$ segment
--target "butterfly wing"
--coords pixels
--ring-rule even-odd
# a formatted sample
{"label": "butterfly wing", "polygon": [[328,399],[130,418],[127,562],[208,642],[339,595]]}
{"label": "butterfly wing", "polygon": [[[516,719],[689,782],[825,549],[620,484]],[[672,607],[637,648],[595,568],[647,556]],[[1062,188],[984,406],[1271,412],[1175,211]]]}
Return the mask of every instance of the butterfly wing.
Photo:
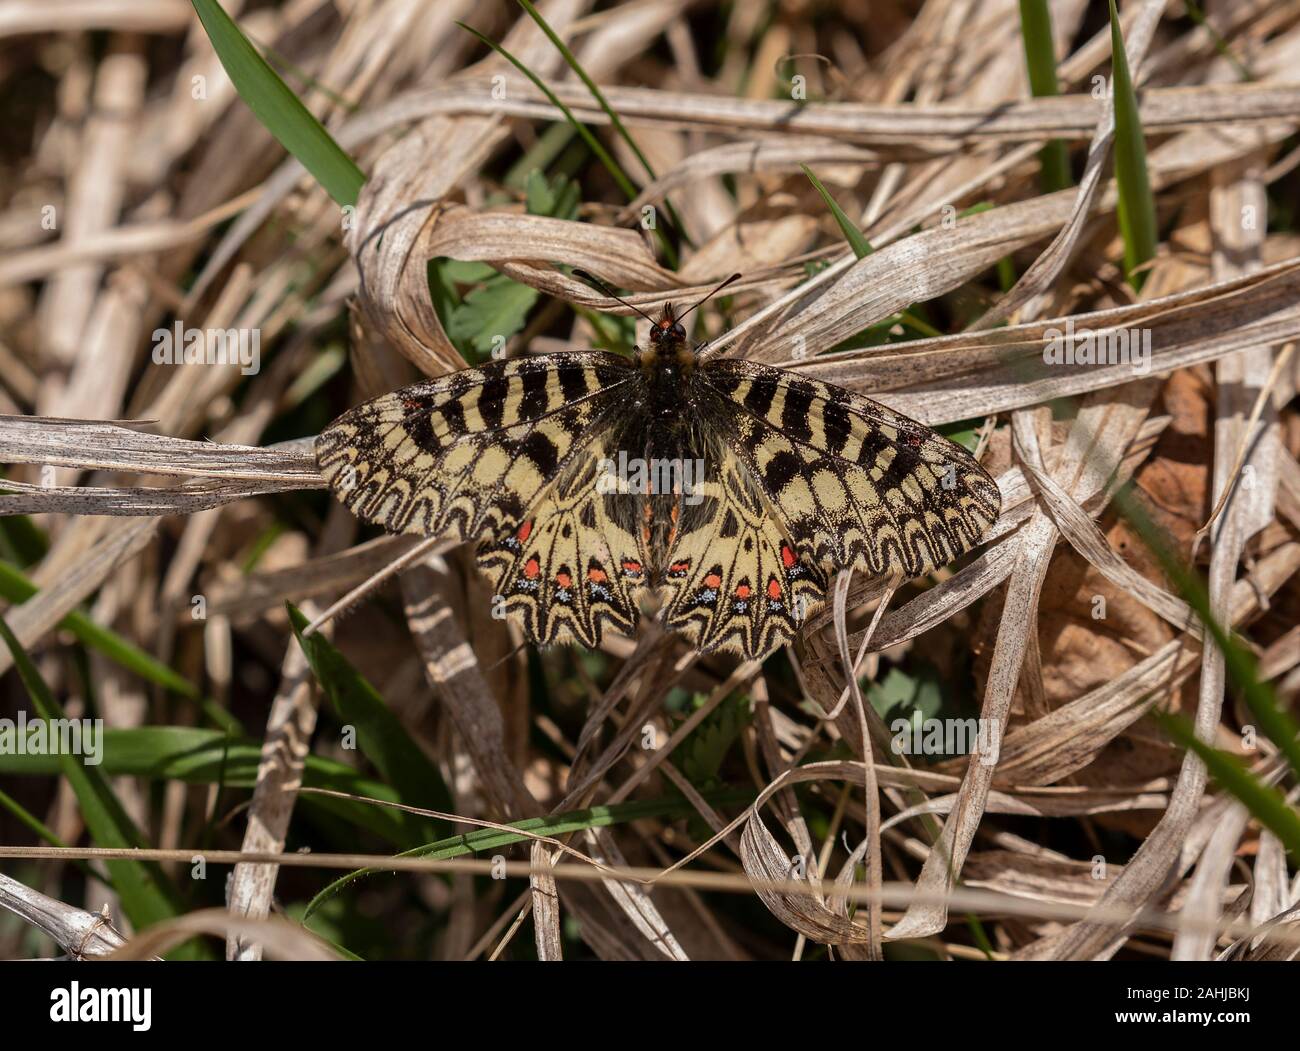
{"label": "butterfly wing", "polygon": [[801,622],[824,600],[826,581],[822,568],[802,555],[783,518],[776,513],[736,452],[720,441],[708,450],[706,482],[696,485],[684,500],[662,587],[665,599],[662,616],[668,626],[683,633],[701,650],[724,649],[738,652],[746,659],[759,659],[795,637]]}
{"label": "butterfly wing", "polygon": [[906,580],[944,565],[977,545],[1001,512],[998,486],[967,451],[919,423],[852,392],[761,363],[736,359],[718,359],[701,366],[696,386],[699,410],[745,466],[750,478],[782,519],[800,554],[828,570],[852,567],[879,576],[898,574]]}
{"label": "butterfly wing", "polygon": [[352,409],[322,432],[316,443],[317,466],[338,497],[355,515],[393,532],[478,541],[477,559],[495,586],[494,609],[518,621],[532,642],[576,641],[594,647],[606,622],[629,634],[637,616],[636,593],[644,578],[637,539],[609,515],[596,485],[624,385],[637,375],[622,358],[598,353],[567,353],[487,364],[392,392]]}
{"label": "butterfly wing", "polygon": [[517,520],[503,522],[496,534],[483,540],[476,551],[480,567],[494,584],[494,606],[518,620],[527,636],[537,644],[575,641],[592,648],[597,645],[606,624],[625,636],[634,634],[640,596],[647,585],[648,573],[644,545],[634,524],[644,497],[609,491],[610,468],[616,457],[616,427],[606,425],[590,438],[581,452],[537,496]]}
{"label": "butterfly wing", "polygon": [[520,523],[528,506],[609,421],[621,387],[636,375],[621,358],[601,353],[566,353],[492,363],[403,388],[355,407],[325,429],[315,443],[317,466],[334,493],[353,513],[392,532],[466,540],[497,534],[504,523]]}

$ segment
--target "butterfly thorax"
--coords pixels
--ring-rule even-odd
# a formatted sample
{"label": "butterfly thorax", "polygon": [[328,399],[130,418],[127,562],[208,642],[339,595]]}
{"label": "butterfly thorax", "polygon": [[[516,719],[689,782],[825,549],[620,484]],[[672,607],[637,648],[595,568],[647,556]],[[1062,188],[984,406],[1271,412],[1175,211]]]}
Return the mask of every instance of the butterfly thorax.
{"label": "butterfly thorax", "polygon": [[675,318],[671,304],[666,304],[659,320],[651,327],[647,346],[636,350],[637,364],[640,370],[642,383],[641,398],[643,406],[650,419],[665,421],[680,417],[687,406],[689,385],[697,364],[696,351],[688,344],[684,327]]}

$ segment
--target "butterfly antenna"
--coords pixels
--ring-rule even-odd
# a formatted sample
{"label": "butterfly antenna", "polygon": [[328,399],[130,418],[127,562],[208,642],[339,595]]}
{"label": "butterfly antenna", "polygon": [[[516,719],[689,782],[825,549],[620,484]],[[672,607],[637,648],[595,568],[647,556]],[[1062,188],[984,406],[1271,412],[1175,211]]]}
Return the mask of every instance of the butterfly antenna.
{"label": "butterfly antenna", "polygon": [[576,268],[572,271],[573,275],[609,297],[614,299],[631,309],[656,326],[659,322],[645,311],[613,291],[608,285],[585,270]]}
{"label": "butterfly antenna", "polygon": [[675,319],[679,323],[687,316],[714,296],[724,288],[736,281],[742,276],[740,273],[735,273],[722,282],[706,295],[686,310],[683,314]]}

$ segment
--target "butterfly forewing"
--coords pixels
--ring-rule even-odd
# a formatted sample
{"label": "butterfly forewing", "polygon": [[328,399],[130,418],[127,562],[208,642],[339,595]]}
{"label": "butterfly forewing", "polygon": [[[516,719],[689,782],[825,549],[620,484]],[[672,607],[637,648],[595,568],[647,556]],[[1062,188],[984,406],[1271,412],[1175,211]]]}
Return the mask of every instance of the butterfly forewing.
{"label": "butterfly forewing", "polygon": [[497,535],[504,524],[521,522],[526,509],[599,430],[610,422],[621,386],[635,374],[621,358],[599,353],[574,353],[492,363],[400,389],[350,410],[327,428],[315,443],[318,468],[338,497],[355,514],[392,532],[471,539]]}
{"label": "butterfly forewing", "polygon": [[702,368],[697,381],[701,411],[742,462],[752,480],[780,516],[802,555],[829,569],[852,567],[876,575],[909,579],[950,562],[978,544],[1001,510],[999,487],[967,451],[920,424],[862,396],[761,363],[721,358]]}

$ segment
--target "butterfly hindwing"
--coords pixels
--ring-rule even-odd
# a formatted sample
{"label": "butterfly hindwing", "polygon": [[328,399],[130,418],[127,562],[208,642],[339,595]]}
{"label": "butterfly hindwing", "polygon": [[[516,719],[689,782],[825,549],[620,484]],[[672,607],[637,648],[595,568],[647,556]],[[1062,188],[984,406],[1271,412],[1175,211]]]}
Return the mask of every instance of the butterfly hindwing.
{"label": "butterfly hindwing", "polygon": [[493,606],[518,620],[527,636],[537,644],[576,641],[591,648],[597,645],[605,625],[624,635],[634,634],[639,598],[648,581],[644,550],[626,516],[636,514],[636,507],[621,508],[618,502],[636,499],[626,494],[612,493],[601,482],[613,457],[610,445],[615,430],[606,426],[591,438],[583,450],[534,500],[517,519],[503,522],[495,535],[482,540],[477,551],[479,565],[494,584]]}
{"label": "butterfly hindwing", "polygon": [[750,476],[782,518],[801,551],[828,569],[852,567],[879,576],[915,577],[950,562],[976,545],[1000,513],[1000,492],[995,482],[966,450],[917,422],[847,390],[753,361],[720,358],[699,369],[700,410],[747,468]]}
{"label": "butterfly hindwing", "polygon": [[798,550],[781,517],[775,513],[735,452],[719,442],[706,481],[691,495],[702,497],[697,513],[682,515],[682,527],[668,556],[662,589],[665,600],[662,616],[668,626],[683,633],[702,651],[717,648],[737,651],[746,659],[760,658],[794,638],[802,621],[824,601],[826,581],[822,570]]}
{"label": "butterfly hindwing", "polygon": [[504,522],[519,522],[526,508],[610,418],[620,388],[634,373],[621,358],[601,353],[566,353],[497,362],[406,387],[355,407],[326,428],[316,441],[317,466],[340,500],[357,516],[391,531],[469,540],[496,533]]}

